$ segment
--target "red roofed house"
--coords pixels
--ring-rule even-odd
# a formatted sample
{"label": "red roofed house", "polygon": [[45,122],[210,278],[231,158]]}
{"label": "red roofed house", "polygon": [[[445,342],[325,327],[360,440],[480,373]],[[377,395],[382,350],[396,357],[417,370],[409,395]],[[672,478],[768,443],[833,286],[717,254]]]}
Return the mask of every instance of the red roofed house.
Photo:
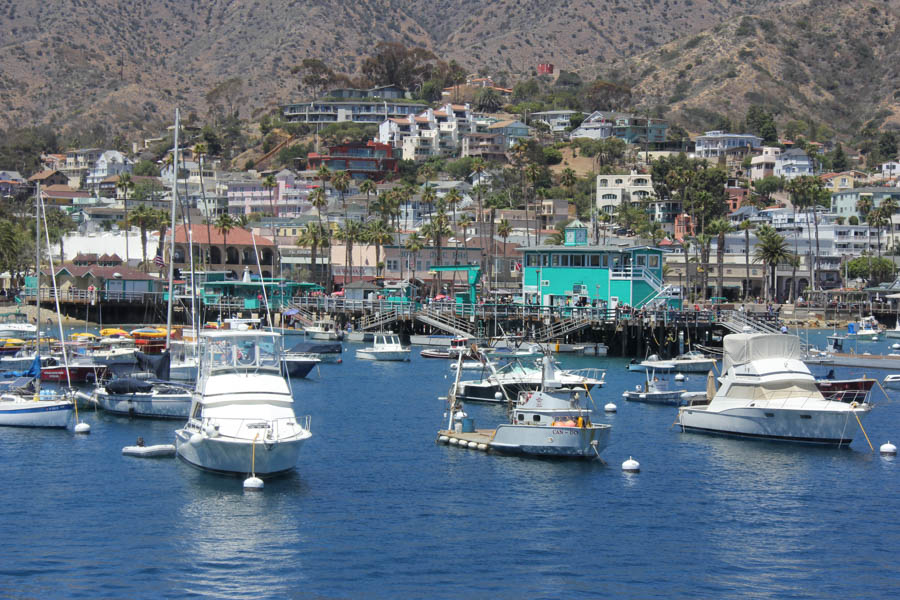
{"label": "red roofed house", "polygon": [[68,179],[64,174],[59,171],[53,170],[45,170],[37,173],[28,178],[28,183],[40,183],[42,187],[54,185],[67,185]]}
{"label": "red roofed house", "polygon": [[[194,269],[204,268],[201,263],[201,247],[204,251],[209,250],[209,261],[207,270],[222,271],[231,271],[235,277],[240,277],[246,267],[253,273],[259,273],[262,266],[262,277],[272,277],[277,271],[277,263],[274,244],[271,239],[259,236],[255,238],[256,251],[254,251],[254,239],[248,230],[239,227],[223,233],[210,224],[211,241],[206,224],[193,224],[190,230],[190,239],[194,254]],[[175,227],[174,267],[185,270],[191,268],[187,253],[189,243],[186,226]],[[165,241],[165,260],[169,261],[169,242]]]}
{"label": "red roofed house", "polygon": [[[91,288],[101,293],[99,298],[104,301],[141,301],[145,293],[159,293],[162,288],[162,280],[151,276],[139,270],[123,265],[117,255],[109,256],[105,254],[98,258],[97,254],[87,254],[79,253],[72,261],[58,265],[55,274],[60,293],[60,301],[83,299]],[[49,290],[53,284],[48,271],[43,269],[42,288]],[[41,293],[44,299],[51,296]]]}

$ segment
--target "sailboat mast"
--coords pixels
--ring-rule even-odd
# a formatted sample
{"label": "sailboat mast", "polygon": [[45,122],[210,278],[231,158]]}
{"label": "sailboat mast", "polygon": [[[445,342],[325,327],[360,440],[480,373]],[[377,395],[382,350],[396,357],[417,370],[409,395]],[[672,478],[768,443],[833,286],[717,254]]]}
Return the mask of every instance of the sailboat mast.
{"label": "sailboat mast", "polygon": [[172,187],[170,251],[168,277],[168,285],[167,328],[165,349],[170,350],[173,307],[173,303],[174,291],[173,287],[174,271],[174,242],[176,222],[177,180],[178,167],[179,135],[180,124],[179,119],[179,108],[175,109],[175,124],[174,137]]}
{"label": "sailboat mast", "polygon": [[[35,319],[36,329],[36,343],[35,347],[36,355],[40,356],[40,343],[41,339],[40,328],[41,323],[40,290],[40,250],[41,246],[40,241],[40,183],[36,182],[35,209],[36,216],[35,227],[35,240],[36,250],[35,273],[35,293],[36,315]],[[36,388],[39,395],[40,392],[40,375],[36,379]]]}

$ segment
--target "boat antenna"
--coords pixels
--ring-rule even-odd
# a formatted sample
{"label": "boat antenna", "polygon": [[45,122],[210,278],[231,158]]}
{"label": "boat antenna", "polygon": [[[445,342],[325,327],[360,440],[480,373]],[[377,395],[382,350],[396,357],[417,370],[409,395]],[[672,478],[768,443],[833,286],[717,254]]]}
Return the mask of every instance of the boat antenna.
{"label": "boat antenna", "polygon": [[174,271],[174,253],[175,247],[174,243],[176,222],[177,184],[179,139],[180,119],[179,109],[175,108],[174,146],[173,151],[172,196],[170,209],[171,217],[170,256],[168,274],[168,289],[167,324],[165,350],[170,350],[173,309],[173,303],[174,291],[173,287]]}

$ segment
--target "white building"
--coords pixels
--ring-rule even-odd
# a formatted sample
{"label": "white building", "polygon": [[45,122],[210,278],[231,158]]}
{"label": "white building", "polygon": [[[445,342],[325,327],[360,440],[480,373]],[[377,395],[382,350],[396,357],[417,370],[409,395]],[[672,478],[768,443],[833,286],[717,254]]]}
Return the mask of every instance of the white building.
{"label": "white building", "polygon": [[558,110],[556,111],[549,111],[535,112],[531,114],[532,118],[549,126],[552,133],[564,133],[571,123],[571,117],[577,113],[577,111],[571,110]]}
{"label": "white building", "polygon": [[884,163],[880,166],[882,177],[886,179],[893,178],[900,176],[900,162],[894,161]]}
{"label": "white building", "polygon": [[774,176],[776,158],[781,153],[781,149],[777,147],[769,147],[767,146],[762,148],[761,154],[752,157],[749,175],[751,181],[759,180],[769,176]]}
{"label": "white building", "polygon": [[606,139],[614,135],[615,119],[610,117],[610,113],[605,113],[601,111],[595,111],[590,115],[575,129],[571,132],[570,137],[573,139],[577,138],[602,139]]}
{"label": "white building", "polygon": [[389,118],[381,122],[376,142],[388,144],[401,151],[403,160],[426,160],[429,156],[452,155],[459,151],[463,135],[476,131],[474,116],[468,104],[447,104],[435,109],[429,108],[416,115],[409,115],[403,118]]}
{"label": "white building", "polygon": [[757,148],[761,148],[763,140],[759,137],[751,134],[733,134],[721,131],[707,131],[703,136],[698,136],[695,140],[695,155],[699,158],[708,158],[717,159],[721,156],[724,156],[728,150],[744,147]]}
{"label": "white building", "polygon": [[806,153],[800,149],[791,149],[777,155],[775,161],[774,176],[779,177],[783,177],[787,180],[791,180],[797,177],[804,176],[810,176],[815,174],[814,163]]}

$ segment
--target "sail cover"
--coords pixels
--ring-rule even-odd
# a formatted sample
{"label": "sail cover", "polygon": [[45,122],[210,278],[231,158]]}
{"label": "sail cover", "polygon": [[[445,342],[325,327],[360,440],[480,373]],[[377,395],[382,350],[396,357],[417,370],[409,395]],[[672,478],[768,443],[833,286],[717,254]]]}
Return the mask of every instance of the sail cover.
{"label": "sail cover", "polygon": [[139,351],[135,351],[135,357],[140,371],[153,372],[159,380],[167,381],[170,377],[170,352],[166,351],[159,355],[149,355]]}
{"label": "sail cover", "polygon": [[793,335],[783,334],[732,334],[725,336],[723,343],[724,349],[723,372],[728,370],[732,366],[745,364],[754,360],[770,358],[781,358],[802,359],[799,337]]}

